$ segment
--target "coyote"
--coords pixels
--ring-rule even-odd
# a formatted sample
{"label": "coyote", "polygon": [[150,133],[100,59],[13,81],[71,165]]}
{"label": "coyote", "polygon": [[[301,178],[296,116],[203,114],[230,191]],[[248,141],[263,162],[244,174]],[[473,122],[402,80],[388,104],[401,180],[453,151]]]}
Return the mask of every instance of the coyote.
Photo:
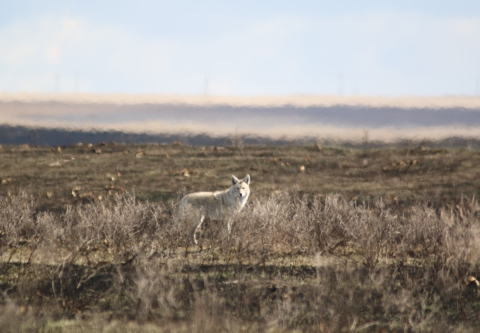
{"label": "coyote", "polygon": [[231,227],[231,215],[240,211],[245,205],[250,193],[250,176],[246,175],[244,179],[240,180],[233,176],[231,177],[232,185],[228,190],[213,192],[197,192],[186,195],[180,202],[177,219],[184,219],[191,223],[195,222],[193,230],[193,243],[198,244],[196,236],[196,232],[200,227],[206,216],[214,220],[223,219],[227,219],[227,229],[230,234]]}

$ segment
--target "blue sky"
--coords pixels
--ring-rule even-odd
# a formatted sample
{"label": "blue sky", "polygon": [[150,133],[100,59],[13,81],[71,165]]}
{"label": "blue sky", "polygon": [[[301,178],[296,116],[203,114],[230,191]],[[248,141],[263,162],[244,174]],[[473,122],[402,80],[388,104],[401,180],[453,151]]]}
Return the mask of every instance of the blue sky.
{"label": "blue sky", "polygon": [[328,94],[384,96],[423,95],[431,96],[452,95],[474,95],[480,93],[480,1],[272,1],[14,1],[0,0],[0,92],[51,92],[132,93],[238,95]]}

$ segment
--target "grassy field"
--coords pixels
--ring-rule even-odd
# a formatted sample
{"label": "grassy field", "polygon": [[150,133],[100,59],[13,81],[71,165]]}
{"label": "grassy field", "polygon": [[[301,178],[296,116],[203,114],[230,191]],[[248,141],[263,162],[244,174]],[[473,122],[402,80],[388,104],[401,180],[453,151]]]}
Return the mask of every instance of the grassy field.
{"label": "grassy field", "polygon": [[[232,147],[192,147],[179,144],[163,145],[85,144],[61,147],[4,146],[0,148],[0,331],[5,332],[328,332],[477,332],[480,324],[480,305],[476,279],[480,274],[480,209],[476,200],[479,190],[479,151],[414,147],[363,150],[321,146],[249,147],[238,142]],[[181,196],[192,191],[227,189],[232,174],[242,178],[248,173],[252,177],[251,198],[242,213],[235,216],[232,233],[228,235],[222,221],[207,221],[200,234],[201,247],[189,245],[191,233],[188,226],[175,220],[176,209]]]}
{"label": "grassy field", "polygon": [[138,198],[152,202],[176,200],[182,191],[214,190],[228,186],[232,173],[241,178],[247,173],[251,175],[253,184],[253,195],[265,195],[275,191],[285,191],[320,196],[336,192],[358,202],[371,201],[383,197],[386,201],[406,205],[421,201],[439,205],[458,200],[462,194],[471,197],[479,193],[480,155],[477,151],[462,150],[430,149],[420,147],[399,149],[369,150],[347,149],[315,146],[275,147],[194,147],[179,144],[167,145],[135,145],[103,144],[91,146],[85,144],[81,146],[55,147],[12,146],[0,148],[0,195],[7,196],[23,189],[35,196],[41,206],[47,208],[61,208],[82,200],[105,198],[121,191],[134,191]]}

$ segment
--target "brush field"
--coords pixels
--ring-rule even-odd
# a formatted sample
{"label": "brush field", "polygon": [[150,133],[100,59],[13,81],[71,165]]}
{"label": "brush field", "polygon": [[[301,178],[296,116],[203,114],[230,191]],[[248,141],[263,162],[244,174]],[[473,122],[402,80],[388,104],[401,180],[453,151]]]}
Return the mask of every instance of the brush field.
{"label": "brush field", "polygon": [[[466,149],[433,149],[413,146],[393,149],[352,149],[314,145],[276,147],[248,146],[236,141],[232,147],[192,147],[177,143],[168,145],[84,144],[60,147],[2,146],[0,150],[0,332],[391,332],[477,332],[480,325],[480,299],[476,277],[480,277],[480,207],[478,202],[480,152]],[[248,173],[252,177],[251,196],[244,210],[234,218],[232,233],[228,235],[222,221],[206,221],[199,237],[202,246],[190,246],[191,230],[181,221],[175,222],[177,205],[183,194],[195,191],[212,191],[228,188],[232,174],[242,178]]]}

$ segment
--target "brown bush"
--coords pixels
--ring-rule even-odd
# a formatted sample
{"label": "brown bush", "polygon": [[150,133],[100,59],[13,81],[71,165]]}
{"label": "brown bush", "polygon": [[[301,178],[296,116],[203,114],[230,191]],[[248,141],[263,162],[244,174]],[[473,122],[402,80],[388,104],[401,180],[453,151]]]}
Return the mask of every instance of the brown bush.
{"label": "brown bush", "polygon": [[107,330],[108,323],[133,321],[140,327],[149,323],[191,331],[227,332],[301,329],[314,332],[366,331],[405,332],[474,332],[480,323],[477,315],[479,308],[477,286],[464,283],[469,276],[479,276],[479,209],[475,200],[462,199],[458,205],[433,208],[423,202],[400,209],[381,200],[371,203],[358,204],[338,195],[328,195],[322,199],[281,193],[254,198],[241,213],[233,217],[233,228],[229,235],[223,221],[206,221],[201,239],[203,248],[191,247],[190,228],[175,220],[176,204],[155,204],[139,201],[131,194],[116,196],[110,200],[69,206],[64,212],[36,212],[35,202],[25,193],[0,201],[1,300],[7,314],[0,318],[1,331],[23,330],[22,325],[33,324],[24,331],[40,331],[47,323],[63,318],[79,320],[87,326],[98,319]]}

